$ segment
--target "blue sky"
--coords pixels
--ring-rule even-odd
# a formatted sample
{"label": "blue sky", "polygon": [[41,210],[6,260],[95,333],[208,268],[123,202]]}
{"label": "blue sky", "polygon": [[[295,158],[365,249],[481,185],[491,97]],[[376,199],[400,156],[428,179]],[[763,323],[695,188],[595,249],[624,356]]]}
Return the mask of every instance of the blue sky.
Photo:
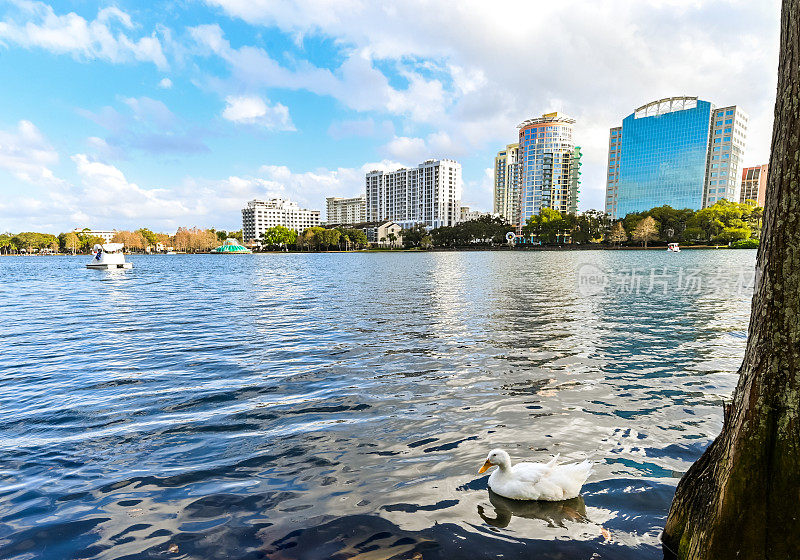
{"label": "blue sky", "polygon": [[325,196],[360,194],[366,170],[414,165],[429,157],[449,157],[462,162],[464,177],[463,205],[491,211],[491,169],[496,151],[515,140],[518,122],[557,109],[577,118],[574,137],[585,153],[580,209],[602,208],[608,129],[645,102],[673,95],[697,95],[720,106],[738,103],[752,116],[744,165],[764,164],[768,158],[776,78],[779,8],[777,0],[759,2],[678,0],[525,2],[498,5],[484,1],[379,3],[366,0],[237,0],[78,2],[0,2],[0,230],[61,232],[75,227],[118,228],[146,227],[171,233],[180,225],[240,229],[240,208],[251,198],[284,195],[309,208],[324,209]]}

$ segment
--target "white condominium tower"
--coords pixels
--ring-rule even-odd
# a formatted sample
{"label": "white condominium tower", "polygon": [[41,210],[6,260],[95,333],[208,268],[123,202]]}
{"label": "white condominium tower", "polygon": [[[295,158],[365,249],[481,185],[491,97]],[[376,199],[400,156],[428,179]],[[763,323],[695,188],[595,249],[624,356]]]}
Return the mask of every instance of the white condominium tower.
{"label": "white condominium tower", "polygon": [[421,223],[432,228],[455,225],[460,219],[460,198],[462,186],[461,165],[453,160],[442,159],[440,160],[428,160],[414,168],[404,168],[389,172],[373,171],[366,174],[366,222],[374,222],[384,220],[392,220],[405,227]]}
{"label": "white condominium tower", "polygon": [[329,225],[351,225],[366,222],[366,201],[364,194],[351,198],[331,197],[326,198],[327,206],[327,212],[326,223]]}
{"label": "white condominium tower", "polygon": [[494,169],[494,213],[499,215],[513,225],[518,224],[519,216],[519,144],[508,144],[505,149],[500,151],[495,158]]}
{"label": "white condominium tower", "polygon": [[320,212],[316,210],[301,209],[297,203],[279,198],[273,198],[266,200],[253,200],[247,203],[247,207],[242,209],[243,229],[243,238],[245,243],[249,243],[259,239],[266,229],[279,225],[294,230],[299,233],[310,227],[320,226]]}

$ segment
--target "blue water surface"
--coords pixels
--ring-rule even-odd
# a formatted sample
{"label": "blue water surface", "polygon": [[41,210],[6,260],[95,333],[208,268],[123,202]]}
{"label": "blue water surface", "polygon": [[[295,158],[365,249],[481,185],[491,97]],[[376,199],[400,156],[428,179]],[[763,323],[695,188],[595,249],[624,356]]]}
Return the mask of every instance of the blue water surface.
{"label": "blue water surface", "polygon": [[[86,257],[1,257],[0,266],[0,559],[299,559],[662,558],[659,537],[677,480],[721,428],[721,402],[731,395],[746,341],[755,251],[697,250],[672,254],[660,251],[625,251],[186,255],[131,256],[132,271],[85,270]],[[588,458],[596,464],[581,498],[566,504],[513,504],[490,494],[478,469],[491,447],[504,447],[514,459],[545,460],[557,452],[566,461]]]}

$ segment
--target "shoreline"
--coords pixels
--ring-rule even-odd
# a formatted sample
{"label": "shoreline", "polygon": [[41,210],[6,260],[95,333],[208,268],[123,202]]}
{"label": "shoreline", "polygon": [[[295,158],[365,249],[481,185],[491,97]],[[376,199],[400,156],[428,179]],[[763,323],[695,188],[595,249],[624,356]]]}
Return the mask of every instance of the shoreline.
{"label": "shoreline", "polygon": [[[325,254],[348,253],[424,253],[447,252],[483,252],[496,251],[507,252],[522,251],[529,252],[543,251],[547,252],[556,251],[659,251],[666,252],[666,246],[644,247],[614,247],[599,245],[588,245],[570,246],[533,246],[509,247],[505,246],[485,247],[441,247],[429,249],[412,248],[340,250],[320,251],[256,251],[246,254]],[[0,257],[83,257],[92,256],[89,254],[49,253],[50,254],[27,253],[25,254],[0,254]],[[682,246],[680,251],[689,250],[757,250],[753,248],[739,248],[722,245],[695,245],[691,246]],[[174,255],[168,255],[164,253],[125,253],[130,256],[166,256],[189,255],[216,255],[220,253],[208,252],[199,252],[195,253],[178,253]]]}

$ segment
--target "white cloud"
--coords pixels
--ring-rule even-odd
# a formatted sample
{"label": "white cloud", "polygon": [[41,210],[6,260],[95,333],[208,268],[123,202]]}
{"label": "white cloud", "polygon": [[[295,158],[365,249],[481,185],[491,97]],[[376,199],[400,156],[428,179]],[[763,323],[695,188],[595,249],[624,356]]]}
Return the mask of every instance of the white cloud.
{"label": "white cloud", "polygon": [[66,216],[68,209],[83,211],[86,216],[85,223],[98,224],[92,227],[149,227],[155,230],[173,231],[179,226],[217,227],[224,229],[237,229],[241,228],[240,211],[249,200],[274,196],[289,198],[304,207],[324,211],[326,197],[333,193],[343,196],[353,196],[362,192],[365,172],[374,169],[392,170],[403,166],[398,163],[386,160],[367,164],[359,168],[321,169],[297,172],[286,166],[262,165],[251,175],[233,175],[223,179],[188,177],[179,184],[167,188],[145,189],[127,179],[119,168],[93,160],[84,154],[73,156],[82,183],[74,198],[61,214]]}
{"label": "white cloud", "polygon": [[110,134],[99,143],[96,137],[89,142],[90,146],[97,148],[93,155],[105,158],[119,159],[126,157],[128,150],[134,149],[161,156],[171,156],[177,154],[196,154],[210,151],[203,141],[208,132],[184,122],[161,101],[146,97],[120,99],[127,108],[121,112],[112,107],[107,106],[95,111],[79,109],[78,113],[106,129]]}
{"label": "white cloud", "polygon": [[128,36],[127,32],[135,27],[129,15],[115,7],[101,9],[94,20],[89,21],[73,12],[62,15],[56,14],[51,6],[39,2],[18,2],[18,16],[7,16],[0,24],[0,43],[12,43],[28,48],[41,48],[57,54],[70,54],[79,59],[93,60],[97,59],[117,63],[134,61],[151,62],[161,69],[166,69],[168,64],[158,37],[154,34],[136,39]]}
{"label": "white cloud", "polygon": [[35,125],[29,121],[23,120],[18,123],[16,130],[4,131],[0,129],[0,169],[4,169],[18,179],[30,184],[41,185],[56,185],[63,184],[63,180],[54,175],[50,167],[58,162],[59,158],[58,154],[44,137]]}
{"label": "white cloud", "polygon": [[402,75],[408,82],[408,88],[400,89],[391,86],[387,77],[375,67],[370,48],[362,48],[348,52],[344,61],[336,71],[315,66],[306,61],[299,61],[292,69],[281,65],[265,49],[249,46],[233,49],[218,24],[198,26],[190,29],[190,34],[204,53],[220,56],[229,66],[231,71],[228,88],[245,87],[252,89],[275,87],[309,91],[316,94],[330,96],[349,108],[359,111],[379,110],[395,115],[407,116],[418,122],[431,122],[441,117],[449,102],[441,82],[435,79],[426,79],[417,73],[405,70]]}
{"label": "white cloud", "polygon": [[290,117],[288,108],[278,102],[269,106],[268,102],[256,96],[226,96],[226,107],[222,113],[223,118],[239,124],[248,124],[261,126],[270,130],[294,131],[295,129]]}
{"label": "white cloud", "polygon": [[406,162],[421,161],[429,157],[429,150],[424,139],[420,138],[400,137],[395,137],[387,144],[383,148],[386,154],[392,157]]}
{"label": "white cloud", "polygon": [[[160,231],[174,232],[178,226],[216,227],[226,229],[241,228],[240,211],[249,199],[273,196],[287,197],[308,208],[324,210],[326,197],[332,194],[351,196],[362,192],[365,173],[373,169],[393,170],[403,166],[398,162],[387,160],[369,163],[357,168],[318,169],[298,172],[286,166],[263,165],[249,175],[233,175],[223,179],[187,177],[176,184],[160,186],[142,186],[119,167],[98,159],[87,153],[76,153],[68,159],[74,164],[74,182],[55,177],[49,167],[59,161],[59,155],[40,131],[29,121],[21,121],[15,130],[0,132],[0,167],[33,187],[15,197],[0,198],[0,229],[14,231],[36,230],[56,233],[80,226],[125,229],[145,227]],[[119,149],[98,137],[89,137],[86,143],[97,153],[113,152]],[[139,98],[136,103],[127,103],[141,109],[144,105]]]}
{"label": "white cloud", "polygon": [[172,80],[166,77],[159,81],[158,86],[159,88],[164,89],[171,89],[173,85]]}
{"label": "white cloud", "polygon": [[381,149],[391,157],[405,161],[412,165],[431,158],[456,158],[467,154],[464,143],[454,141],[450,134],[444,131],[440,131],[429,134],[426,138],[414,137],[396,136]]}
{"label": "white cloud", "polygon": [[153,99],[148,97],[141,97],[139,98],[122,98],[123,102],[130,107],[136,120],[147,122],[153,122],[157,127],[166,128],[171,128],[179,121],[174,114],[162,101]]}
{"label": "white cloud", "polygon": [[[384,148],[387,154],[409,155],[422,153],[421,138],[429,152],[436,140],[424,137],[433,130],[447,134],[452,150],[492,159],[499,148],[515,140],[517,123],[551,110],[562,110],[577,119],[575,139],[584,149],[582,207],[602,205],[608,128],[617,125],[640,104],[670,95],[697,95],[718,105],[740,104],[751,116],[746,165],[768,160],[777,58],[779,2],[660,0],[592,2],[566,0],[562,2],[522,1],[500,6],[478,0],[468,0],[459,4],[414,0],[387,4],[363,0],[274,2],[270,0],[206,0],[229,15],[251,23],[277,27],[287,33],[328,38],[343,46],[344,63],[334,71],[299,62],[292,68],[282,66],[261,49],[246,46],[232,50],[220,33],[213,34],[218,54],[230,64],[234,79],[245,79],[264,86],[303,89],[333,97],[356,111],[378,111],[407,117],[407,129]],[[408,85],[404,88],[392,87],[381,69],[392,68]]]}
{"label": "white cloud", "polygon": [[[0,200],[0,224],[4,230],[17,231],[35,229],[54,232],[65,231],[77,226],[125,229],[145,227],[160,231],[174,232],[178,226],[216,227],[226,229],[240,229],[240,211],[249,199],[273,196],[288,197],[306,207],[324,211],[325,198],[333,193],[349,196],[359,194],[363,189],[364,174],[371,169],[391,170],[402,166],[398,163],[386,160],[367,164],[359,168],[321,169],[297,172],[286,166],[262,165],[252,175],[232,176],[222,179],[187,177],[178,184],[160,187],[144,187],[129,179],[120,167],[96,159],[84,152],[71,156],[77,180],[74,184],[54,177],[46,164],[58,162],[58,154],[31,122],[23,121],[15,132],[0,131],[0,169],[6,169],[22,180],[30,182],[39,188],[39,192],[21,195],[11,200]],[[97,150],[114,150],[102,138],[92,137],[87,142]]]}
{"label": "white cloud", "polygon": [[144,189],[126,179],[122,171],[115,166],[91,160],[86,154],[76,154],[71,158],[75,164],[81,183],[79,198],[82,211],[96,218],[113,218],[124,221],[137,220],[157,221],[170,220],[179,220],[191,214],[191,209],[184,201],[176,199],[171,189]]}
{"label": "white cloud", "polygon": [[333,139],[338,140],[345,138],[354,137],[393,136],[395,131],[393,123],[388,119],[378,123],[377,124],[373,118],[369,117],[365,119],[359,119],[338,121],[334,121],[328,129],[328,133]]}

